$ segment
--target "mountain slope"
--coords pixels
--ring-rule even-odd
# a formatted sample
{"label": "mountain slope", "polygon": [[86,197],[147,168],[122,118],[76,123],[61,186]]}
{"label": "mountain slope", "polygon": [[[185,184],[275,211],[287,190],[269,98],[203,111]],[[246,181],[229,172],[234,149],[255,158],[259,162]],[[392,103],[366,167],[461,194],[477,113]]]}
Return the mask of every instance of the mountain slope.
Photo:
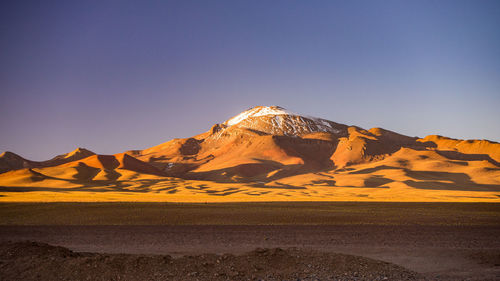
{"label": "mountain slope", "polygon": [[354,126],[349,126],[318,118],[301,116],[279,107],[265,107],[259,106],[243,112],[220,124],[216,124],[207,132],[191,138],[173,140],[146,150],[130,152],[132,155],[157,167],[169,175],[189,179],[197,179],[233,182],[269,181],[293,175],[339,169],[353,165],[380,161],[404,148],[416,150],[436,150],[440,156],[444,154],[451,159],[486,160],[496,165],[499,151],[499,144],[486,141],[462,141],[459,146],[451,140],[429,136],[423,139],[406,136],[380,128],[374,128],[367,130]]}
{"label": "mountain slope", "polygon": [[36,162],[25,159],[22,157],[14,153],[8,151],[1,154],[0,155],[0,173],[8,172],[8,171],[21,169],[30,167],[35,165],[37,163]]}
{"label": "mountain slope", "polygon": [[153,166],[124,153],[113,155],[94,155],[81,159],[69,162],[56,166],[51,166],[35,168],[27,168],[10,171],[0,175],[0,183],[27,185],[37,182],[39,185],[55,187],[63,187],[81,184],[94,186],[123,180],[161,177],[165,176],[162,172]]}
{"label": "mountain slope", "polygon": [[[332,200],[336,196],[343,198],[362,198],[377,200],[436,200],[458,200],[462,198],[479,198],[498,199],[500,190],[500,143],[483,140],[457,140],[434,135],[423,138],[405,136],[382,128],[365,129],[337,123],[323,119],[295,114],[280,107],[255,107],[241,113],[221,123],[213,125],[208,131],[189,138],[172,140],[144,150],[135,150],[113,155],[97,155],[85,149],[79,149],[43,162],[31,161],[9,152],[0,155],[0,185],[9,189],[17,186],[25,188],[60,188],[79,187],[87,190],[152,192],[189,200],[194,196],[198,199],[216,196],[227,196],[241,200],[258,196],[272,200]],[[473,192],[482,192],[479,197]]]}
{"label": "mountain slope", "polygon": [[49,160],[43,161],[34,161],[28,160],[14,153],[10,152],[5,152],[0,155],[0,173],[26,168],[33,168],[50,167],[55,166],[74,161],[85,158],[92,155],[96,155],[93,152],[83,148],[78,148],[73,151],[68,153],[59,155]]}

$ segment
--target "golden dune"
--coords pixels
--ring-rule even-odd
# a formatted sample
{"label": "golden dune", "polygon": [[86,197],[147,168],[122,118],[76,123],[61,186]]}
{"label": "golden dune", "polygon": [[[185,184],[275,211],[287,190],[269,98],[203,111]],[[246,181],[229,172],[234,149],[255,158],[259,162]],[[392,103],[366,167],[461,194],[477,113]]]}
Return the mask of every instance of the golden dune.
{"label": "golden dune", "polygon": [[216,124],[208,131],[191,138],[177,139],[143,150],[135,150],[113,155],[98,155],[81,148],[43,162],[30,161],[10,152],[3,153],[0,157],[0,201],[158,201],[191,202],[278,201],[469,201],[500,202],[500,143],[483,140],[458,140],[434,135],[423,138],[410,137],[380,128],[364,129],[354,126],[348,126],[318,118],[302,116],[290,113],[279,107],[256,107],[242,113],[221,124]]}

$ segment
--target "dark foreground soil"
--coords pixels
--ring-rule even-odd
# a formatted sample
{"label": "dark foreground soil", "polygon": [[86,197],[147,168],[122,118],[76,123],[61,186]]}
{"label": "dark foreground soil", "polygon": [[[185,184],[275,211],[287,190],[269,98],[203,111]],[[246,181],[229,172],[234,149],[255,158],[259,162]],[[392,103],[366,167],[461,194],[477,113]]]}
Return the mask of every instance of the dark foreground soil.
{"label": "dark foreground soil", "polygon": [[[0,280],[211,280],[370,280],[417,280],[423,276],[427,280],[500,280],[500,227],[492,226],[327,226],[296,226],[0,226]],[[23,242],[28,240],[40,242],[34,244]],[[65,247],[53,247],[43,243]]]}
{"label": "dark foreground soil", "polygon": [[266,249],[260,248],[250,252],[239,255],[226,254],[222,255],[208,254],[174,258],[168,255],[141,255],[119,254],[78,253],[63,247],[56,247],[44,243],[30,242],[5,242],[0,245],[0,280],[7,280],[424,280],[419,274],[393,264],[362,257],[331,253],[324,253],[294,249]]}
{"label": "dark foreground soil", "polygon": [[30,203],[0,204],[0,280],[239,280],[378,280],[413,280],[417,279],[454,281],[459,280],[500,280],[500,204],[458,203],[426,203],[295,202],[285,203],[172,204],[168,203]]}

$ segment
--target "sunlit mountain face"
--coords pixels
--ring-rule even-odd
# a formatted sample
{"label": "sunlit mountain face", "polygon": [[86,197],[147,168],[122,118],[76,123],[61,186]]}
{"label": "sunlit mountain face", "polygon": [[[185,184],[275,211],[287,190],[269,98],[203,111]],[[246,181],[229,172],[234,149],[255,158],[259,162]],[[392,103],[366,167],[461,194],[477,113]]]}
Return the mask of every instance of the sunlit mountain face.
{"label": "sunlit mountain face", "polygon": [[[148,149],[128,151],[112,155],[97,155],[89,150],[81,148],[43,162],[31,161],[11,152],[4,152],[0,157],[0,185],[14,189],[29,186],[33,188],[58,188],[79,187],[109,191],[167,192],[173,194],[191,189],[191,194],[242,196],[257,196],[274,198],[280,194],[289,199],[299,193],[303,196],[318,194],[326,198],[341,189],[350,188],[354,195],[357,189],[383,190],[384,195],[397,197],[417,191],[496,192],[500,191],[500,143],[483,140],[459,140],[433,135],[424,138],[410,137],[380,128],[365,129],[355,126],[351,126],[316,117],[300,115],[278,106],[257,106],[249,109],[223,122],[215,124],[205,132],[187,139],[174,139]],[[197,181],[198,187],[186,185],[177,187],[173,184],[187,181]],[[224,185],[229,183],[240,184],[231,188]],[[213,189],[209,186],[218,185],[225,188]]]}

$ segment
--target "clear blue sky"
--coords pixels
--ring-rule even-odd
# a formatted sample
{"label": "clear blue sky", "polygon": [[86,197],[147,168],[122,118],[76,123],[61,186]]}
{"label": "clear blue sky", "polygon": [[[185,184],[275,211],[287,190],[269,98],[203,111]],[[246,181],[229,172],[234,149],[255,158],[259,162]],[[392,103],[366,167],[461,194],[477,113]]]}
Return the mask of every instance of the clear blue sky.
{"label": "clear blue sky", "polygon": [[293,111],[365,128],[382,127],[412,136],[438,134],[458,138],[476,138],[500,141],[500,1],[422,1],[356,1],[234,1],[123,1],[14,1],[0,1],[0,151],[10,150],[30,159],[43,160],[81,146],[103,154],[119,153],[129,149],[143,149],[177,137],[188,137],[207,130],[212,126],[254,105],[280,105]]}

